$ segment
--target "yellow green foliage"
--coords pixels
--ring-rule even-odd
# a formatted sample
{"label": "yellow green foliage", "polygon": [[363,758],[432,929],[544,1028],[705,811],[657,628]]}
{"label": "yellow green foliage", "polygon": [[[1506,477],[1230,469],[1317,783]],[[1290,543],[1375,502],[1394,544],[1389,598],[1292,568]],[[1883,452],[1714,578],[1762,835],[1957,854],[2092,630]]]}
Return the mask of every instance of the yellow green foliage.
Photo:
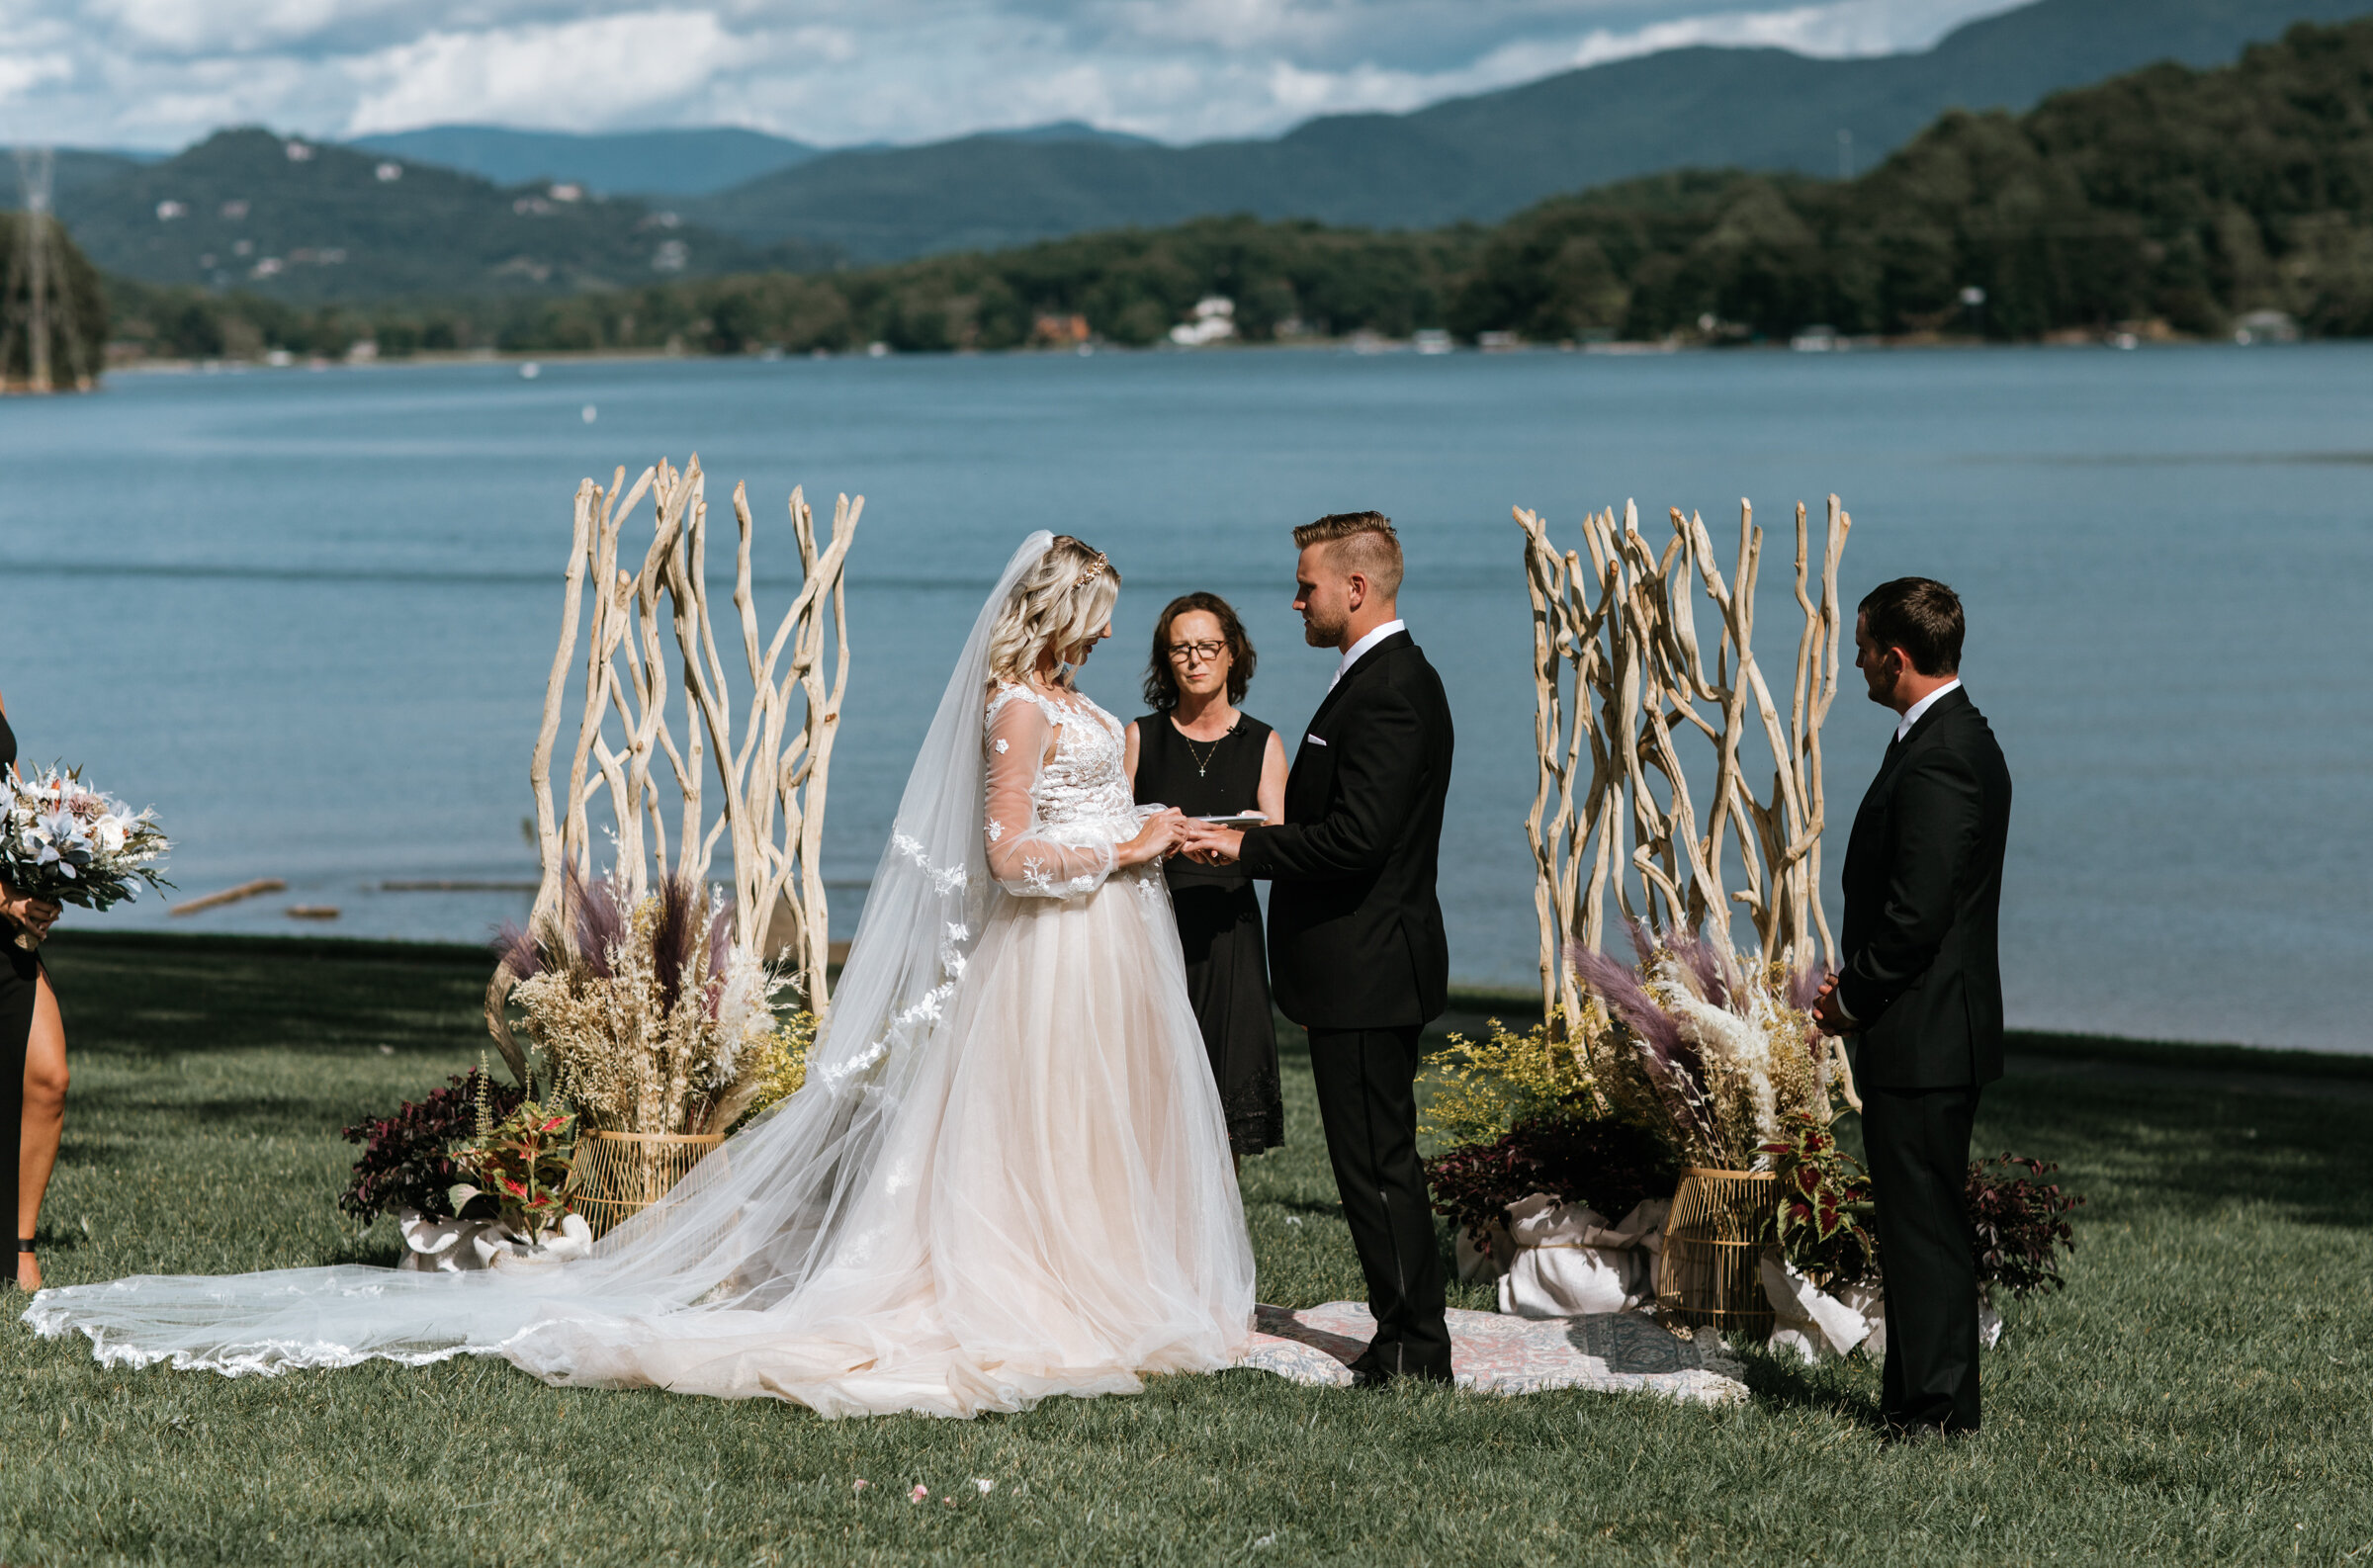
{"label": "yellow green foliage", "polygon": [[744,1124],[797,1092],[805,1084],[809,1055],[816,1035],[816,1020],[812,1012],[801,1010],[782,1020],[757,1048],[750,1074],[756,1085],[755,1094],[736,1127]]}
{"label": "yellow green foliage", "polygon": [[1433,1091],[1419,1132],[1457,1145],[1495,1142],[1522,1122],[1551,1112],[1603,1114],[1605,1107],[1594,1077],[1570,1043],[1551,1028],[1554,1017],[1520,1035],[1496,1018],[1487,1020],[1488,1036],[1478,1041],[1453,1032],[1445,1048],[1428,1058]]}

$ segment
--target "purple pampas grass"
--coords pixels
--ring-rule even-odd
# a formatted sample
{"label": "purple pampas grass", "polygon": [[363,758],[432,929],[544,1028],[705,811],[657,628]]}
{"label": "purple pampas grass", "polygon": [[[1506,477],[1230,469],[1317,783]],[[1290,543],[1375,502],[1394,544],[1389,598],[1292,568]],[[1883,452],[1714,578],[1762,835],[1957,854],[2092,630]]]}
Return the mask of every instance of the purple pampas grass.
{"label": "purple pampas grass", "polygon": [[1606,956],[1576,944],[1569,954],[1578,977],[1605,1002],[1611,1012],[1631,1028],[1658,1061],[1667,1062],[1681,1041],[1678,1023],[1656,1004],[1633,970]]}
{"label": "purple pampas grass", "polygon": [[[1703,1059],[1699,1051],[1682,1037],[1679,1022],[1658,1005],[1633,970],[1611,958],[1576,944],[1568,952],[1577,975],[1629,1030],[1638,1045],[1648,1082],[1664,1102],[1677,1130],[1687,1128],[1709,1142],[1715,1136],[1705,1098]],[[1636,922],[1632,922],[1634,944],[1643,946],[1643,965],[1651,961],[1654,948]]]}
{"label": "purple pampas grass", "polygon": [[571,867],[568,870],[565,891],[565,916],[576,957],[596,979],[612,979],[611,950],[623,945],[628,933],[628,920],[609,878],[600,878],[588,883]]}
{"label": "purple pampas grass", "polygon": [[1791,1005],[1802,1011],[1811,1012],[1817,1002],[1820,989],[1833,972],[1826,965],[1806,964],[1794,972],[1790,978],[1788,995]]}
{"label": "purple pampas grass", "polygon": [[734,903],[729,897],[719,901],[710,921],[707,939],[705,1002],[709,1015],[713,1021],[718,1017],[730,955],[734,924]]}
{"label": "purple pampas grass", "polygon": [[544,967],[540,948],[530,931],[514,922],[505,922],[492,943],[500,966],[508,970],[515,980],[524,980],[541,972]]}
{"label": "purple pampas grass", "polygon": [[686,876],[670,876],[659,889],[659,909],[651,939],[654,970],[663,1011],[672,1011],[682,994],[684,980],[702,934],[696,913],[702,900],[700,889]]}
{"label": "purple pampas grass", "polygon": [[[1624,923],[1626,935],[1633,949],[1637,964],[1642,967],[1651,966],[1658,948],[1652,930],[1645,921],[1636,917],[1626,917]],[[1582,950],[1576,949],[1577,954]]]}

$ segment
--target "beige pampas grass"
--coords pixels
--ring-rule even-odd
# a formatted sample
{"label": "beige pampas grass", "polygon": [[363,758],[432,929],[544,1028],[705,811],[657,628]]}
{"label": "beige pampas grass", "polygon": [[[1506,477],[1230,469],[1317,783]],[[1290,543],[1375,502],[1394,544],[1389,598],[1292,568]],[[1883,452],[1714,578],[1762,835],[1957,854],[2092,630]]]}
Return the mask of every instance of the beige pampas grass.
{"label": "beige pampas grass", "polygon": [[814,1031],[806,1013],[779,1027],[772,1002],[788,982],[731,936],[723,901],[670,885],[633,902],[615,879],[580,890],[587,905],[608,904],[600,917],[543,921],[536,936],[538,967],[511,991],[556,1100],[572,1107],[587,1131],[680,1134],[723,1134],[769,1094],[778,1099],[804,1078],[805,1044]]}

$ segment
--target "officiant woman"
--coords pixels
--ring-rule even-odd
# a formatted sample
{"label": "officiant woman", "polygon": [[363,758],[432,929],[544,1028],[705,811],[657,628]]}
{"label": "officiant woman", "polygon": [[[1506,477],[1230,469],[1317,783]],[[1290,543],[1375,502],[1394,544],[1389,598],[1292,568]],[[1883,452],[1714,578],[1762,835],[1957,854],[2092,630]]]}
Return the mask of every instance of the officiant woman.
{"label": "officiant woman", "polygon": [[[1281,821],[1287,764],[1281,742],[1271,727],[1239,710],[1256,668],[1256,653],[1232,607],[1213,593],[1193,592],[1173,600],[1156,620],[1143,693],[1153,710],[1127,728],[1125,762],[1137,802],[1175,807],[1191,817],[1260,812],[1272,822]],[[1184,950],[1187,988],[1202,1032],[1236,1157],[1260,1153],[1282,1144],[1283,1115],[1261,910],[1250,878],[1234,865],[1204,865],[1174,856],[1165,867]]]}
{"label": "officiant woman", "polygon": [[[15,1282],[27,1291],[41,1288],[42,1279],[33,1242],[43,1197],[60,1146],[67,1076],[61,1015],[38,956],[15,941],[21,932],[44,937],[61,911],[54,902],[21,895],[0,881],[0,1211],[14,1223],[15,1247],[11,1271]],[[0,701],[0,771],[15,765],[18,745]]]}

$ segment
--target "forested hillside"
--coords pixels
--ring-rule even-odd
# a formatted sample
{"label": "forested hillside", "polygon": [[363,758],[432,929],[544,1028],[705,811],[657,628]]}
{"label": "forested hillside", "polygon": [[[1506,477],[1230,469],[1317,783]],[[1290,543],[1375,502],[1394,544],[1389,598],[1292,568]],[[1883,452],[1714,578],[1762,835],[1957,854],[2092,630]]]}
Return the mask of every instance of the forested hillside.
{"label": "forested hillside", "polygon": [[2024,116],[1949,114],[1864,178],[1846,183],[1732,171],[1665,175],[1545,202],[1497,226],[1387,233],[1225,218],[867,269],[717,278],[530,301],[309,313],[184,293],[122,290],[123,331],[171,349],[181,332],[231,311],[268,341],[328,352],[367,332],[391,344],[495,342],[518,349],[842,350],[879,340],[901,349],[994,348],[1072,339],[1079,327],[1120,344],[1155,342],[1209,293],[1231,298],[1238,331],[1251,341],[1442,326],[1469,335],[1506,330],[1540,342],[1595,338],[1731,340],[1784,336],[1816,321],[1849,333],[1963,333],[2012,339],[2129,325],[2213,335],[2245,311],[2280,308],[2321,334],[2373,335],[2373,20],[2336,28],[2302,27],[2220,71],[2165,65],[2053,98]]}
{"label": "forested hillside", "polygon": [[108,272],[153,283],[244,288],[287,301],[371,301],[401,295],[554,293],[767,264],[769,253],[684,223],[675,214],[571,186],[502,187],[447,169],[248,129],[222,131],[173,158],[59,188],[55,208],[91,258]]}
{"label": "forested hillside", "polygon": [[2326,334],[2373,333],[2373,22],[2333,29],[2297,28],[2281,44],[2252,48],[2235,68],[2205,73],[2165,65],[2051,99],[2027,116],[1950,114],[1868,177],[1848,184],[1735,175],[1655,180],[1542,204],[1499,229],[1457,296],[1451,322],[1463,329],[1510,328],[1539,337],[1657,335],[1708,314],[1772,334],[1819,321],[1849,332],[1900,333],[1965,324],[1964,289],[1982,289],[1985,331],[2009,338],[2156,317],[2180,332],[2218,332],[2241,311],[2278,307]]}
{"label": "forested hillside", "polygon": [[1815,58],[1777,48],[1686,47],[1611,62],[1403,114],[1335,115],[1314,119],[1280,137],[1177,147],[1023,143],[989,135],[930,145],[829,153],[683,206],[684,217],[756,244],[795,238],[875,263],[957,249],[990,249],[1124,225],[1160,226],[1222,213],[1392,228],[1498,220],[1547,196],[1686,167],[1732,167],[1834,178],[1843,152],[1853,172],[1865,171],[1950,109],[2025,111],[2048,94],[2166,59],[2203,68],[2230,64],[2248,42],[2273,40],[2295,21],[2332,22],[2373,12],[2373,0],[2039,0],[1957,28],[1927,51],[1862,58]]}

